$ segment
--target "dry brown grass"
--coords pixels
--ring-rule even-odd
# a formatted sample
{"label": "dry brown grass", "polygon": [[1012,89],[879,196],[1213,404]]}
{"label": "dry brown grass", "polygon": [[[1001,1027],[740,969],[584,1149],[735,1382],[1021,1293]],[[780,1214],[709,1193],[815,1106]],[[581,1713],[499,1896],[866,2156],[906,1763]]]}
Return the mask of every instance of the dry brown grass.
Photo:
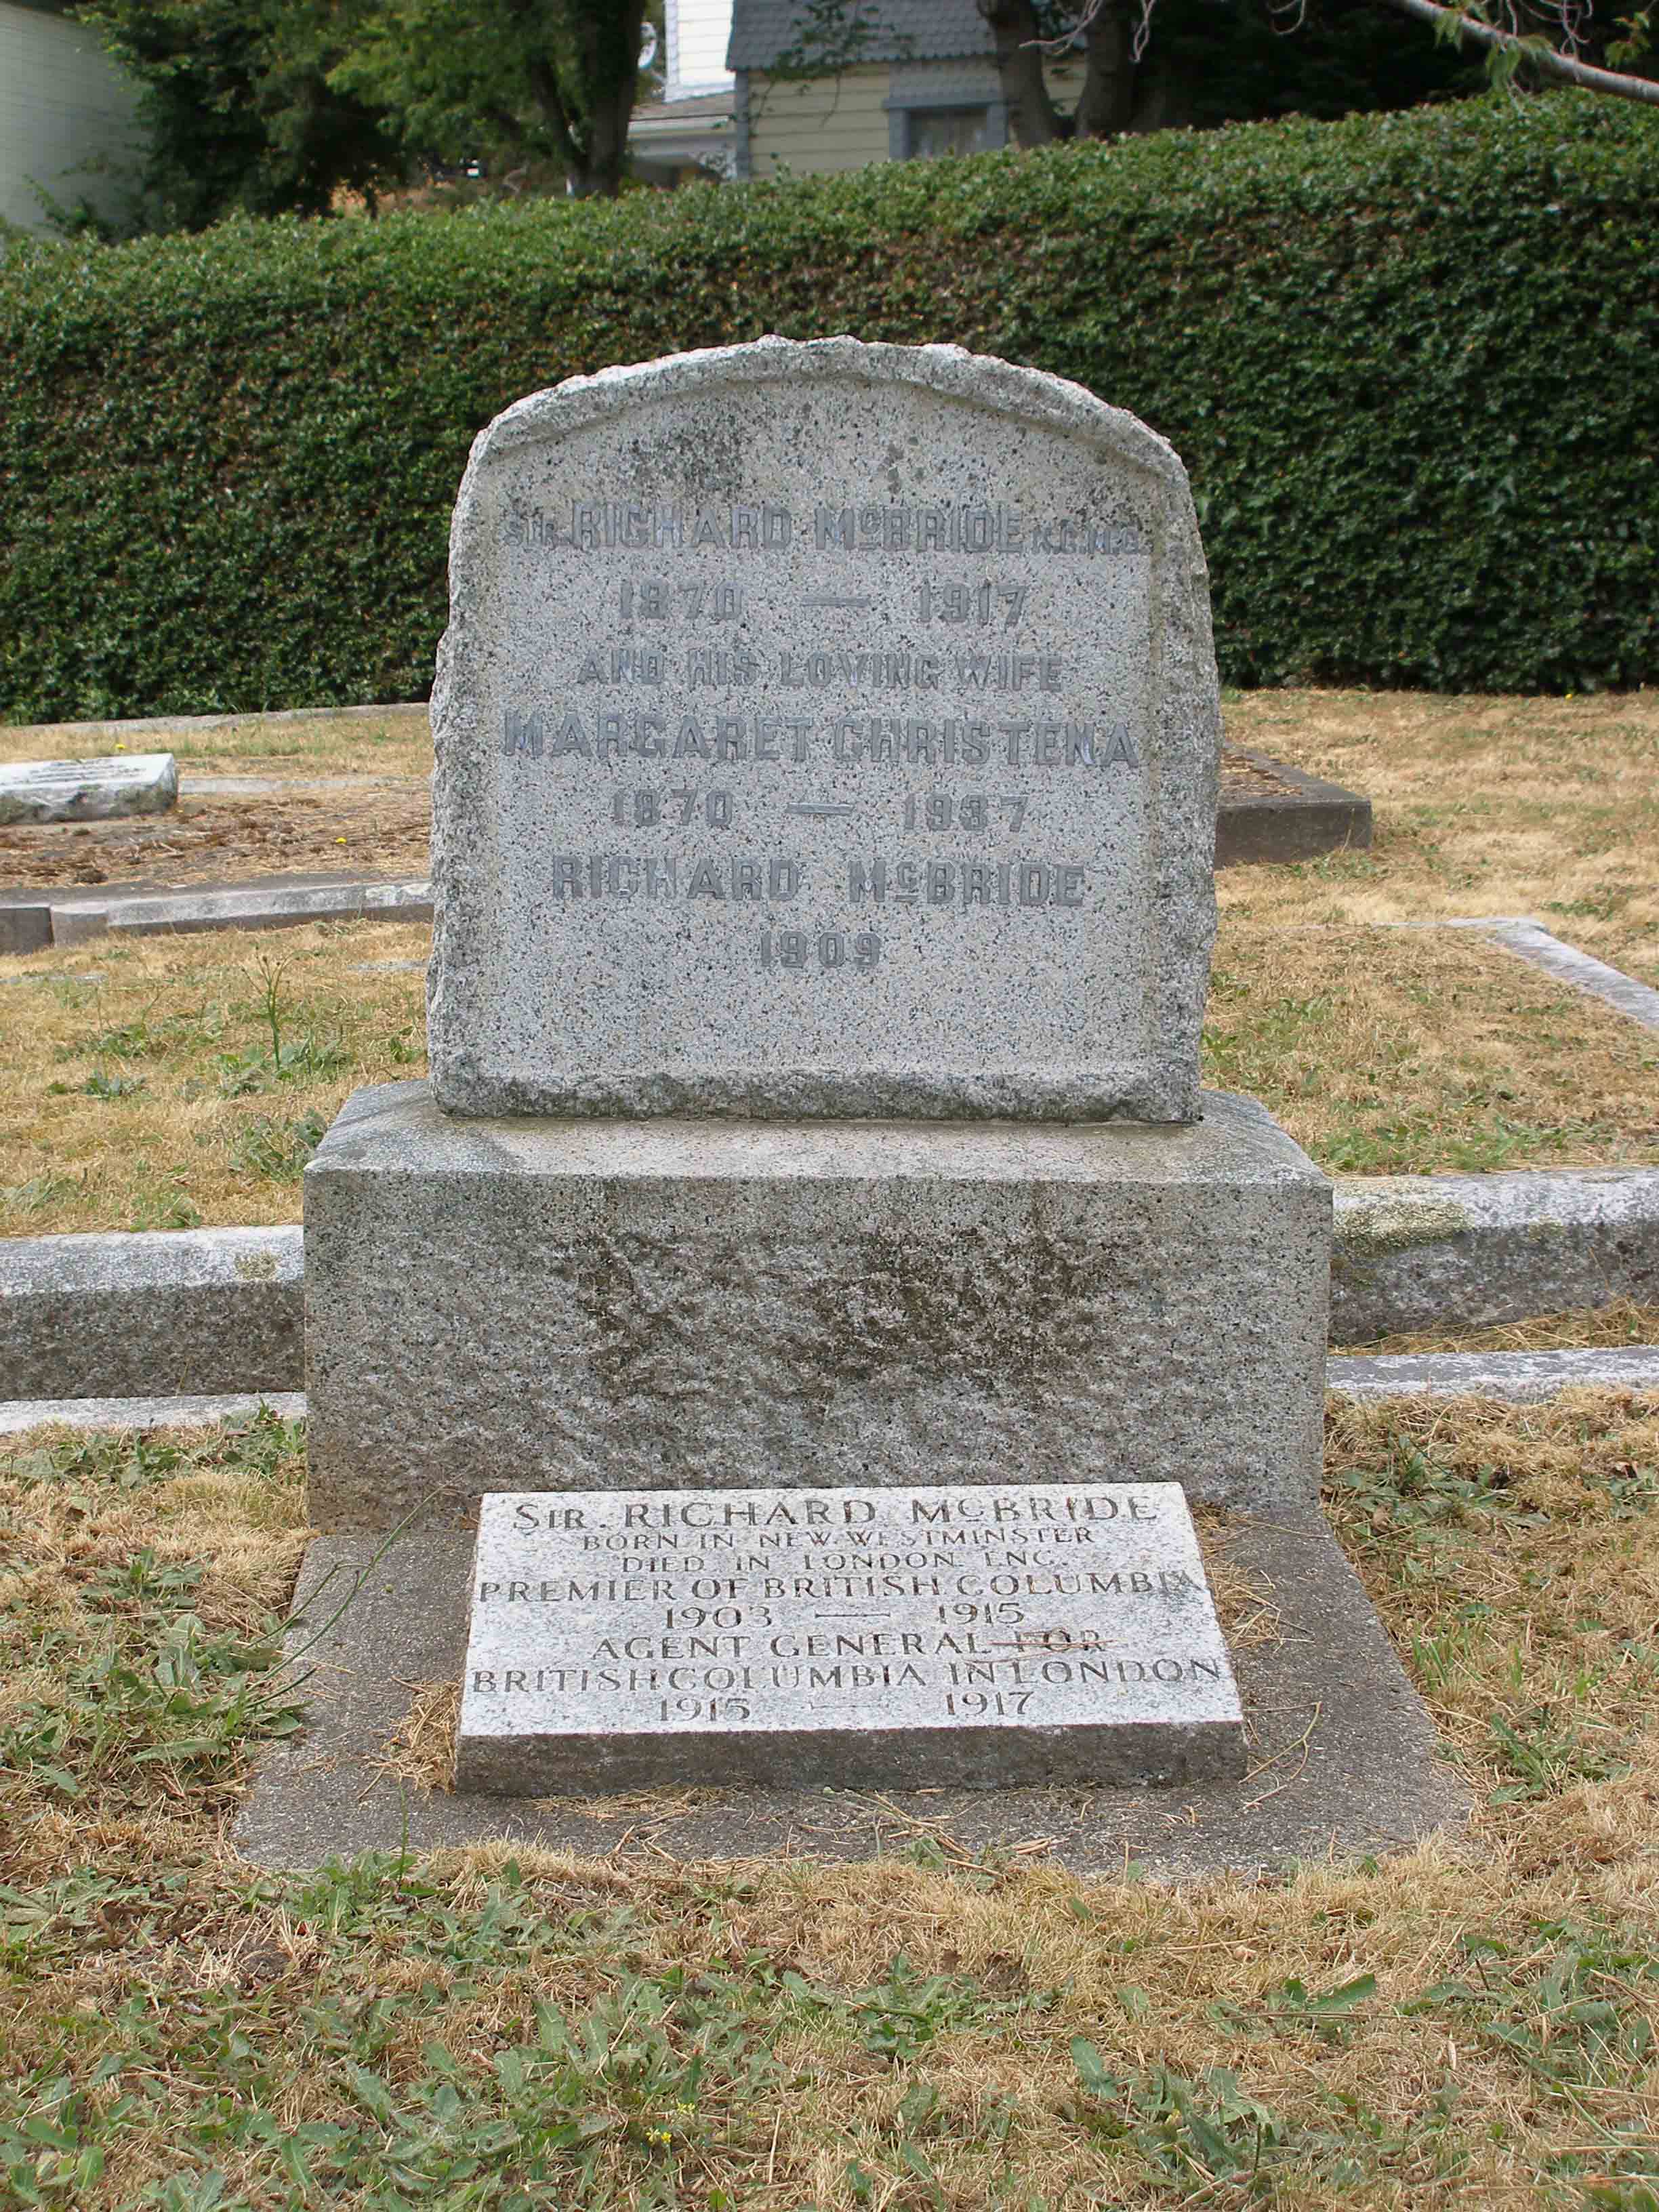
{"label": "dry brown grass", "polygon": [[129,723],[0,725],[0,762],[100,757],[118,751],[173,751],[185,771],[296,776],[359,774],[386,777],[425,776],[431,771],[432,756],[428,708],[420,704],[385,707],[365,712],[278,714],[199,721],[181,718],[143,729]]}
{"label": "dry brown grass", "polygon": [[[8,1045],[0,1066],[0,1225],[8,1234],[297,1221],[303,1158],[351,1089],[424,1072],[424,978],[421,969],[356,972],[373,963],[426,957],[428,933],[422,927],[348,921],[279,933],[141,939],[0,964],[0,973],[36,969],[50,980],[0,985],[0,1017]],[[281,1042],[290,1054],[280,1079],[272,1079],[265,993],[274,976]]]}
{"label": "dry brown grass", "polygon": [[[1287,927],[1251,918],[1225,908],[1213,962],[1206,1026],[1206,1081],[1259,1097],[1321,1164],[1334,1171],[1410,1173],[1532,1165],[1626,1164],[1659,1159],[1659,1038],[1624,1016],[1551,977],[1474,932],[1376,929],[1352,922]],[[1248,870],[1278,884],[1287,870]]]}
{"label": "dry brown grass", "polygon": [[[425,959],[428,936],[422,927],[348,922],[275,933],[140,939],[1,962],[0,993],[6,1052],[0,1067],[0,1228],[10,1234],[297,1220],[300,1208],[298,1133],[325,1125],[353,1087],[424,1072],[423,978],[419,969],[358,972],[377,962]],[[1228,916],[1218,944],[1206,1031],[1206,1081],[1260,1097],[1321,1164],[1338,1171],[1406,1172],[1541,1164],[1626,1164],[1659,1159],[1659,1041],[1611,1009],[1571,991],[1472,933],[1265,927]],[[284,1043],[316,1043],[272,1085],[252,1063],[270,1049],[263,995],[276,969]]]}
{"label": "dry brown grass", "polygon": [[1618,1299],[1600,1308],[1569,1310],[1507,1324],[1400,1333],[1343,1349],[1373,1353],[1535,1351],[1659,1345],[1659,1308]]}
{"label": "dry brown grass", "polygon": [[[13,1768],[0,1879],[47,1909],[20,1927],[1,2018],[0,2117],[64,2116],[106,2161],[57,2198],[84,2212],[121,2212],[169,2178],[221,2172],[226,2204],[384,2204],[392,2142],[411,2168],[441,2093],[444,2156],[479,2155],[498,2203],[553,2121],[580,2117],[591,2155],[560,2153],[531,2206],[790,2212],[1075,2212],[1266,2203],[1295,2212],[1575,2207],[1646,2212],[1659,2182],[1659,1857],[1654,1844],[1659,1787],[1659,1404],[1589,1393],[1544,1407],[1399,1404],[1333,1413],[1328,1494],[1340,1534],[1479,1801],[1470,1828],[1383,1862],[1166,1887],[933,1849],[866,1865],[676,1865],[647,1845],[605,1861],[499,1845],[311,1878],[252,1876],[219,1841],[228,1786],[107,1759],[78,1802]],[[13,1447],[3,1504],[27,1589],[3,1616],[33,1686],[76,1710],[64,1626],[88,1643],[108,1625],[95,1577],[142,1545],[168,1562],[205,1559],[193,1602],[213,1622],[251,1623],[293,1559],[295,1465],[282,1459],[258,1477],[210,1465],[123,1489],[118,1455],[25,1480]],[[281,2140],[324,2127],[344,2169],[307,2193],[284,2172]],[[538,2007],[568,2023],[564,2057],[539,2075]],[[527,2065],[537,2094],[505,2095],[499,2069]],[[1224,2167],[1192,2114],[1238,2154]]]}
{"label": "dry brown grass", "polygon": [[377,1769],[419,1790],[447,1792],[452,1790],[455,1775],[462,1687],[459,1680],[434,1680],[412,1686],[409,1710],[404,1721],[375,1763]]}
{"label": "dry brown grass", "polygon": [[1659,691],[1558,699],[1291,690],[1237,695],[1224,708],[1229,738],[1358,790],[1374,801],[1376,841],[1370,854],[1340,854],[1297,868],[1253,867],[1224,871],[1218,884],[1224,910],[1255,921],[1413,921],[1442,916],[1531,913],[1573,943],[1652,983],[1659,983]]}

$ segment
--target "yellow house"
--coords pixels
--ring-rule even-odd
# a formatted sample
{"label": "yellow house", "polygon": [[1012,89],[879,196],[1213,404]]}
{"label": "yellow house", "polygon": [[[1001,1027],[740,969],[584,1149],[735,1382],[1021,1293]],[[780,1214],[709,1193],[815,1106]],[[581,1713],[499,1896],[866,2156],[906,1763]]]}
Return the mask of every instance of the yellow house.
{"label": "yellow house", "polygon": [[[990,33],[973,0],[886,0],[878,11],[866,12],[849,0],[848,20],[866,24],[836,73],[798,79],[778,71],[804,57],[817,62],[805,29],[803,0],[734,0],[728,64],[733,77],[734,167],[738,176],[763,177],[852,169],[872,162],[992,149],[1009,143],[1009,117],[997,72]],[[1053,89],[1062,95],[1075,89],[1074,73],[1063,67],[1050,73]]]}

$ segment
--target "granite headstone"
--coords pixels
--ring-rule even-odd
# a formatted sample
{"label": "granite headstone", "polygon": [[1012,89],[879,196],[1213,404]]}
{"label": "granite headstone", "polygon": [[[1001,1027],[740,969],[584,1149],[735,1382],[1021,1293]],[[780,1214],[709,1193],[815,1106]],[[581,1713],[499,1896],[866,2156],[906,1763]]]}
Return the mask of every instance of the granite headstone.
{"label": "granite headstone", "polygon": [[1198,1115],[1198,1044],[1213,923],[1212,875],[1219,722],[1204,562],[1184,470],[1156,434],[1072,383],[948,347],[901,348],[840,338],[804,345],[775,338],[575,379],[507,410],[477,440],[455,511],[450,617],[434,697],[435,949],[428,1000],[432,1080],[450,1114],[843,1115],[1187,1121]]}
{"label": "granite headstone", "polygon": [[0,766],[0,826],[98,820],[169,811],[177,801],[178,779],[174,757],[170,752],[104,757],[78,760],[15,763]]}

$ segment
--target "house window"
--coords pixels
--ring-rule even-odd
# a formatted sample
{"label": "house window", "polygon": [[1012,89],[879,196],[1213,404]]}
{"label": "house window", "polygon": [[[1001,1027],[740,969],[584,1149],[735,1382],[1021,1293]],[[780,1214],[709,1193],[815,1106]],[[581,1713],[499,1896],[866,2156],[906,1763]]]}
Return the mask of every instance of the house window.
{"label": "house window", "polygon": [[907,111],[907,153],[910,158],[934,158],[947,155],[966,155],[986,150],[991,143],[988,109],[982,106],[931,107]]}

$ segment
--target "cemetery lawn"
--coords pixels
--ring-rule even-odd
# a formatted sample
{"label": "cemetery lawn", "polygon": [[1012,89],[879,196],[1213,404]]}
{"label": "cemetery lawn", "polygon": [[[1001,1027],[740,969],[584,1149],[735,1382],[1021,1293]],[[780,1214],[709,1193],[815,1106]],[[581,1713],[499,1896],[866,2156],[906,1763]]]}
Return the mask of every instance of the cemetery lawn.
{"label": "cemetery lawn", "polygon": [[[1,963],[0,1003],[0,1233],[15,1235],[297,1222],[304,1164],[351,1089],[423,1074],[425,927],[349,921],[277,932],[109,940]],[[1206,1030],[1206,1082],[1257,1096],[1328,1170],[1374,1173],[1659,1161],[1659,1037],[1470,933],[1268,924],[1228,908],[1217,949]],[[1238,871],[1255,879],[1294,875],[1294,870]]]}
{"label": "cemetery lawn", "polygon": [[1507,1324],[1395,1333],[1363,1346],[1344,1346],[1344,1351],[1389,1353],[1527,1351],[1659,1345],[1659,1308],[1620,1299],[1595,1309],[1564,1310]]}
{"label": "cemetery lawn", "polygon": [[52,757],[87,757],[111,754],[119,747],[130,751],[172,751],[184,776],[191,773],[291,777],[352,775],[386,777],[424,777],[432,769],[432,751],[428,708],[422,704],[193,720],[188,717],[142,723],[0,725],[0,763]]}
{"label": "cemetery lawn", "polygon": [[[1223,703],[1227,741],[1346,785],[1372,799],[1377,821],[1374,847],[1293,866],[1231,868],[1218,879],[1224,912],[1240,921],[1287,927],[1331,921],[1374,925],[1452,916],[1530,914],[1574,945],[1659,986],[1659,690],[1538,699],[1283,689],[1229,695]],[[179,759],[187,793],[178,815],[149,823],[0,831],[0,884],[111,880],[149,873],[179,881],[323,866],[416,876],[425,872],[426,793],[388,780],[425,779],[433,763],[426,708],[419,706],[235,720],[212,728],[181,722],[125,733],[130,750],[173,749]],[[302,779],[343,775],[372,780],[354,793],[189,799],[190,774]],[[0,727],[0,760],[109,752],[118,739],[52,725]]]}
{"label": "cemetery lawn", "polygon": [[302,1540],[301,1434],[269,1415],[213,1432],[9,1440],[0,1451],[9,1581],[0,1622],[0,2205],[262,2212],[303,2207],[719,2212],[1085,2212],[1085,2207],[1590,2208],[1647,2212],[1659,2193],[1659,1913],[1652,1819],[1659,1778],[1659,1414],[1620,1395],[1583,1394],[1545,1407],[1394,1404],[1332,1413],[1326,1505],[1477,1801],[1469,1829],[1384,1863],[1184,1886],[1070,1875],[1047,1861],[1040,1834],[975,1858],[921,1820],[897,1856],[853,1868],[785,1860],[683,1865],[652,1849],[647,1804],[630,1848],[602,1860],[481,1847],[418,1863],[391,1855],[302,1875],[256,1872],[234,1856],[227,1832],[257,1748],[295,1720],[271,1662]]}
{"label": "cemetery lawn", "polygon": [[1346,785],[1373,800],[1376,837],[1370,851],[1340,852],[1297,866],[1231,868],[1217,878],[1224,913],[1243,922],[1401,923],[1447,916],[1531,915],[1559,937],[1650,984],[1659,985],[1659,690],[1572,697],[1488,697],[1301,690],[1228,695],[1223,708],[1228,740]]}

